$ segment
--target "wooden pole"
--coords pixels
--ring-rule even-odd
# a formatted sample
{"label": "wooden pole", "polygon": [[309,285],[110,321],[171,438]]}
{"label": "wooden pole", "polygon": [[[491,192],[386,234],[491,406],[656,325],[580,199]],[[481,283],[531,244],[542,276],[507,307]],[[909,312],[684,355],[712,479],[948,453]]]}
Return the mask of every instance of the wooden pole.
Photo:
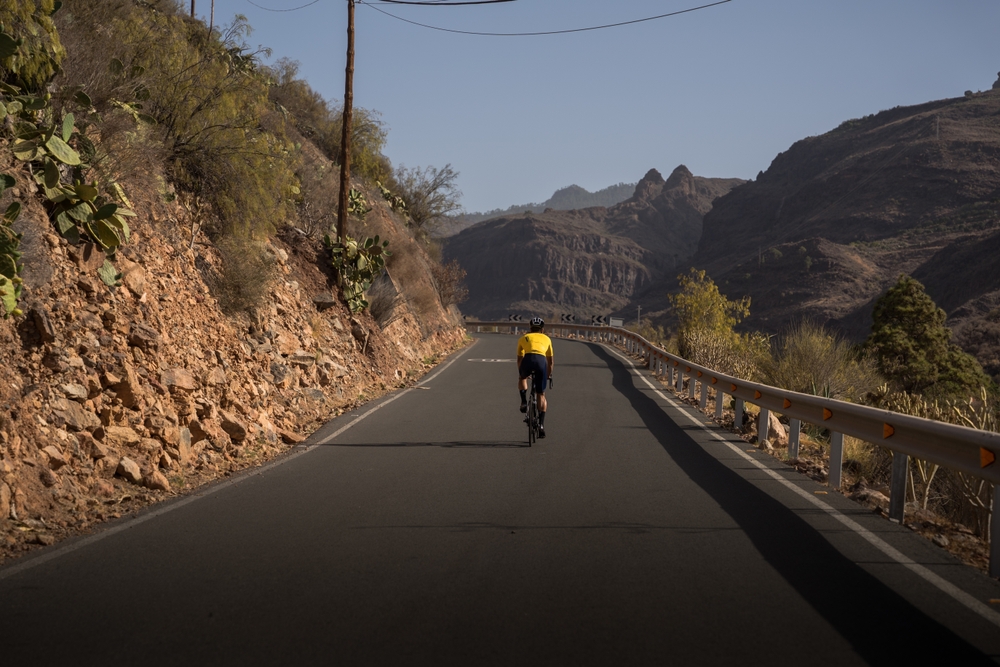
{"label": "wooden pole", "polygon": [[337,239],[339,243],[344,243],[346,239],[346,225],[348,210],[348,196],[350,188],[350,144],[352,115],[353,93],[354,51],[354,18],[355,0],[348,0],[348,35],[347,58],[342,126],[342,137],[340,155],[341,168],[337,228]]}
{"label": "wooden pole", "polygon": [[195,18],[195,12],[196,0],[191,0],[191,4],[190,15],[192,19]]}

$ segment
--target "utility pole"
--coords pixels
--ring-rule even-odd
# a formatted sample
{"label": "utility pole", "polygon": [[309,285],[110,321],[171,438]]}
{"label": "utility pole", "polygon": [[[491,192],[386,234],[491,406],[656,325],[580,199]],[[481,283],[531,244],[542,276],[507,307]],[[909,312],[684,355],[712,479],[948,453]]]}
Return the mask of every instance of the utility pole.
{"label": "utility pole", "polygon": [[209,31],[209,37],[211,37],[214,26],[214,10],[215,0],[211,0]]}
{"label": "utility pole", "polygon": [[340,156],[341,167],[337,227],[337,243],[344,243],[346,239],[346,224],[348,209],[348,197],[350,186],[350,144],[352,115],[353,93],[354,51],[354,22],[355,0],[348,0],[348,38],[344,104],[342,120],[342,136]]}
{"label": "utility pole", "polygon": [[195,10],[196,0],[191,0],[191,4],[190,15],[193,20],[195,17]]}
{"label": "utility pole", "polygon": [[641,328],[641,305],[637,305],[637,329]]}

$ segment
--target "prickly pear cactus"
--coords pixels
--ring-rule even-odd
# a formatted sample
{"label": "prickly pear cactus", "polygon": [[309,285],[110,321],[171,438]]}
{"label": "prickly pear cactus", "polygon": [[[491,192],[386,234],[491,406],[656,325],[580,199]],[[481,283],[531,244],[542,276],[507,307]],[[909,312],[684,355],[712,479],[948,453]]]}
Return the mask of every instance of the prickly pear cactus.
{"label": "prickly pear cactus", "polygon": [[[21,310],[17,307],[22,288],[22,280],[19,275],[22,265],[18,263],[21,255],[18,249],[20,244],[21,235],[13,230],[12,226],[20,212],[20,204],[15,202],[9,205],[0,221],[0,303],[2,307],[4,318],[21,315]],[[0,174],[0,194],[6,189],[14,184],[14,179],[6,174]]]}
{"label": "prickly pear cactus", "polygon": [[369,303],[364,294],[385,267],[385,259],[392,255],[387,249],[389,241],[380,241],[379,236],[358,240],[346,236],[344,243],[337,243],[328,234],[324,239],[325,245],[332,251],[332,260],[344,298],[352,312],[359,312],[368,307]]}

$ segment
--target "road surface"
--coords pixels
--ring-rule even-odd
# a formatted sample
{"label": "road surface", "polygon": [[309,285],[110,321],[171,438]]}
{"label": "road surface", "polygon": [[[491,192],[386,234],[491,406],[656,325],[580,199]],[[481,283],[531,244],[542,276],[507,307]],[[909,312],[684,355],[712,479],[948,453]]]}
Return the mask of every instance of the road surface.
{"label": "road surface", "polygon": [[550,394],[549,437],[528,448],[516,394],[513,337],[487,334],[445,362],[417,387],[390,395],[329,423],[292,454],[268,466],[111,524],[100,533],[50,547],[0,568],[0,662],[5,665],[816,665],[999,664],[1000,638],[1000,585],[917,536],[809,480],[658,392],[619,352],[583,341],[555,340],[556,384]]}

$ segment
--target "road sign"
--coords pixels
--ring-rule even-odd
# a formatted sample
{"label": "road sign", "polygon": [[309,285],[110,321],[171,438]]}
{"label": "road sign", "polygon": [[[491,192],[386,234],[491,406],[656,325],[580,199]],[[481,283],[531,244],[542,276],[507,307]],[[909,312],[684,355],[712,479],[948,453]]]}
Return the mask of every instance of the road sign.
{"label": "road sign", "polygon": [[608,325],[607,317],[602,315],[596,315],[592,317],[592,324],[599,325]]}
{"label": "road sign", "polygon": [[508,317],[508,321],[513,322],[523,322],[524,320],[523,316],[518,314],[516,315],[511,313]]}
{"label": "road sign", "polygon": [[622,327],[624,322],[622,318],[618,318],[610,317],[609,322],[610,326],[615,327]]}
{"label": "road sign", "polygon": [[575,323],[575,315],[571,314],[560,314],[560,321],[564,323]]}

